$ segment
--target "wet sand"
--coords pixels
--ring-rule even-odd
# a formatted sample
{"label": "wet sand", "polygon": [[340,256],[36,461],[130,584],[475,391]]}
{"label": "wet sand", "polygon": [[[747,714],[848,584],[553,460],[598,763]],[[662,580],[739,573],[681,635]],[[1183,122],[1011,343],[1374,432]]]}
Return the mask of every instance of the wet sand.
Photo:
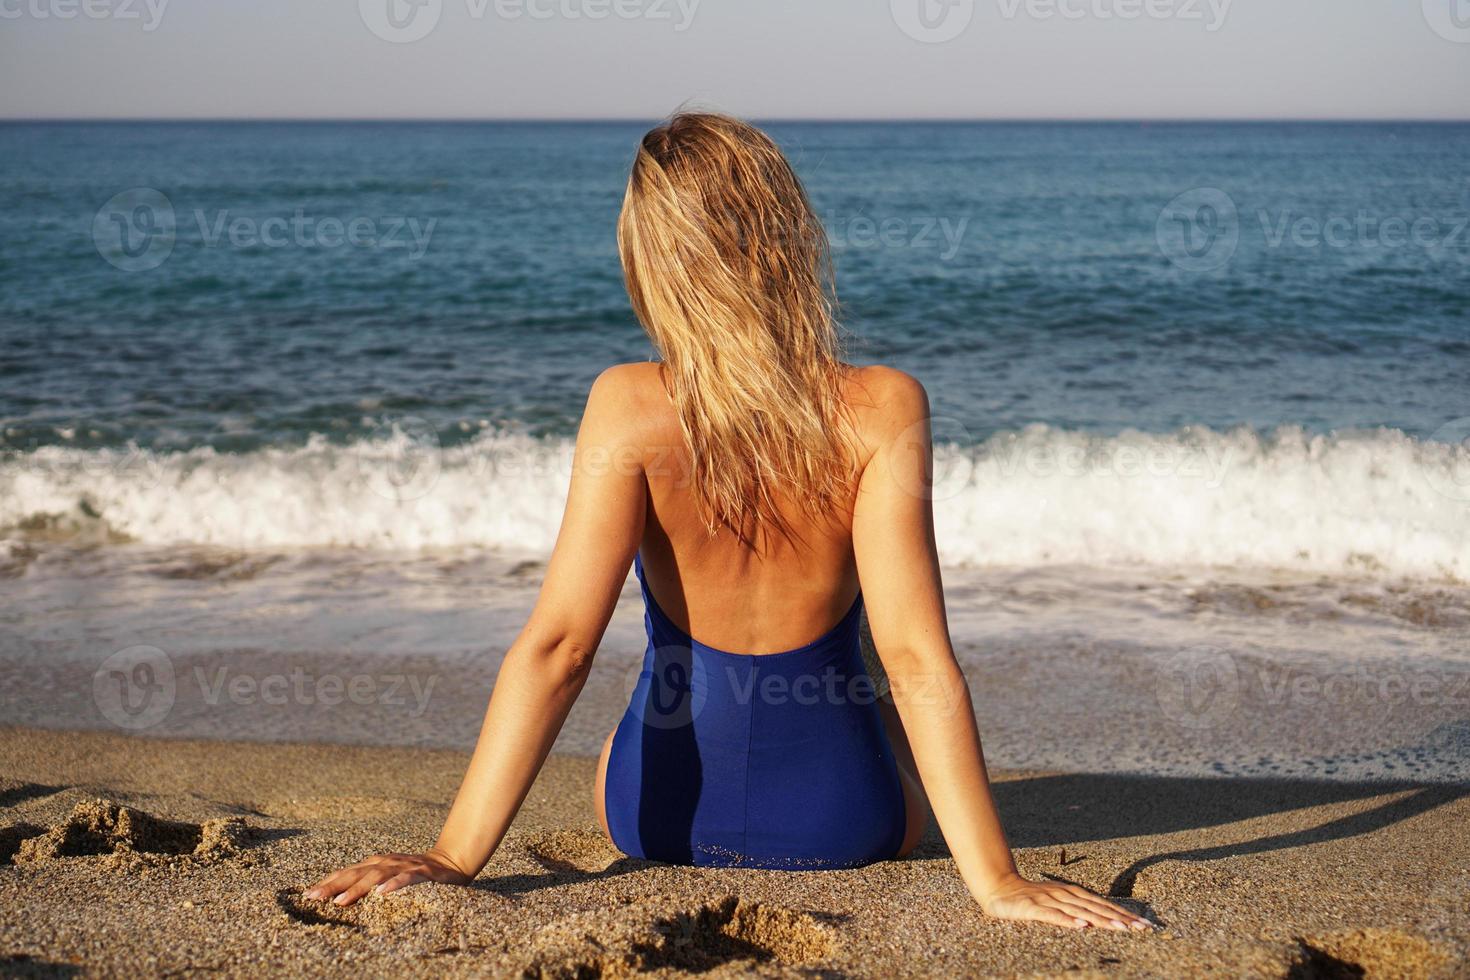
{"label": "wet sand", "polygon": [[432,841],[467,757],[459,751],[356,746],[162,740],[120,735],[13,728],[0,730],[0,974],[25,975],[174,973],[352,975],[616,976],[642,972],[824,976],[972,975],[1466,976],[1470,950],[1470,785],[1006,772],[998,775],[997,795],[1024,873],[1074,881],[1108,894],[1160,924],[1152,935],[1081,932],[990,921],[971,903],[934,831],[913,858],[852,871],[772,872],[673,868],[621,857],[593,829],[590,758],[553,756],[501,851],[472,888],[424,885],[346,909],[300,899],[302,888],[330,869],[374,851],[420,849]]}

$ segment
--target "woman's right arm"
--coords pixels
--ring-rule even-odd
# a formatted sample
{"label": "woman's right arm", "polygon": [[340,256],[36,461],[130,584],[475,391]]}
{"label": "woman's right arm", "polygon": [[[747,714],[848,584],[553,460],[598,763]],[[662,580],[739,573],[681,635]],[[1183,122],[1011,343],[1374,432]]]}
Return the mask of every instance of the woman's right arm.
{"label": "woman's right arm", "polygon": [[930,803],[958,869],[972,895],[987,913],[1004,918],[1044,921],[1067,927],[1149,928],[1144,920],[1078,886],[1028,881],[1018,873],[993,801],[969,690],[953,652],[946,619],[932,514],[932,446],[927,395],[917,380],[893,369],[867,368],[863,379],[874,406],[869,441],[874,450],[860,480],[853,531],[856,559],[871,631]]}

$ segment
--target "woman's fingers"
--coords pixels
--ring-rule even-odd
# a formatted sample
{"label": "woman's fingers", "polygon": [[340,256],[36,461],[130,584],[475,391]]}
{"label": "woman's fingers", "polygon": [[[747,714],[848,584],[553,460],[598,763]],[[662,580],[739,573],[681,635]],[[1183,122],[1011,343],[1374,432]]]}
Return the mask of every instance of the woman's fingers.
{"label": "woman's fingers", "polygon": [[1077,899],[1101,905],[1113,912],[1126,918],[1133,914],[1103,897],[1080,886],[1072,885],[1061,885],[1062,890]]}
{"label": "woman's fingers", "polygon": [[333,899],[334,904],[344,906],[352,904],[362,898],[378,884],[392,876],[390,872],[377,867],[372,867],[364,870],[356,880]]}
{"label": "woman's fingers", "polygon": [[1063,902],[1067,902],[1086,908],[1092,913],[1106,917],[1111,925],[1114,921],[1126,929],[1131,922],[1136,921],[1136,916],[1110,903],[1091,895],[1076,895],[1070,893],[1061,897]]}
{"label": "woman's fingers", "polygon": [[1152,925],[1140,916],[1106,899],[1079,886],[1064,886],[1064,890],[1075,900],[1087,905],[1120,921],[1126,926],[1137,929],[1148,928]]}
{"label": "woman's fingers", "polygon": [[1022,921],[1037,921],[1072,929],[1088,928],[1092,924],[1074,911],[1070,910],[1044,893],[1034,893],[1019,897],[1000,906],[992,913],[1001,918]]}
{"label": "woman's fingers", "polygon": [[1084,920],[1063,911],[1059,908],[1033,903],[1021,910],[1023,914],[1015,916],[1015,918],[1045,922],[1065,928],[1074,929],[1086,928],[1087,924]]}
{"label": "woman's fingers", "polygon": [[333,873],[320,881],[305,892],[305,897],[312,899],[329,899],[345,890],[368,867],[365,863],[348,867]]}
{"label": "woman's fingers", "polygon": [[1117,926],[1113,925],[1117,921],[1111,913],[1105,914],[1073,900],[1070,896],[1052,895],[1042,901],[1071,917],[1083,921],[1089,926],[1106,929],[1123,927],[1120,921]]}
{"label": "woman's fingers", "polygon": [[349,889],[360,877],[371,869],[390,862],[396,863],[400,855],[385,854],[371,856],[357,863],[341,869],[322,879],[302,893],[306,899],[324,900],[333,898]]}
{"label": "woman's fingers", "polygon": [[427,876],[418,872],[403,871],[379,883],[374,890],[376,894],[387,894],[400,888],[428,880]]}

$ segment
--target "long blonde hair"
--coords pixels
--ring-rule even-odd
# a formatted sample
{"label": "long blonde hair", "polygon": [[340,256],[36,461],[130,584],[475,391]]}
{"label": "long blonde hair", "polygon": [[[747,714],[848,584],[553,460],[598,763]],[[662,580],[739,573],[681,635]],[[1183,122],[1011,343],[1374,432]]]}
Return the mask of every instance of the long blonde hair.
{"label": "long blonde hair", "polygon": [[791,531],[779,504],[790,500],[815,519],[828,515],[850,485],[852,470],[850,423],[841,397],[842,365],[827,237],[794,171],[775,143],[758,129],[725,115],[682,111],[644,135],[633,164],[618,225],[618,240],[627,291],[636,314],[662,357],[664,377],[692,457],[692,483],[712,533],[722,525],[750,542],[758,525]]}

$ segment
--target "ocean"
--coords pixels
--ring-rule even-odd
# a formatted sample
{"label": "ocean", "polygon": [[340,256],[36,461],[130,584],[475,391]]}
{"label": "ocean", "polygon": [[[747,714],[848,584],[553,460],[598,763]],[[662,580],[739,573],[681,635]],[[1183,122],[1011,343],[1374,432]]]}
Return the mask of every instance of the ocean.
{"label": "ocean", "polygon": [[[1470,260],[1470,126],[1454,124],[1216,123],[773,123],[831,236],[850,360],[902,367],[927,385],[936,416],[938,536],[961,658],[978,669],[1040,656],[1071,680],[1037,698],[1068,712],[1067,689],[1099,709],[1118,706],[1099,677],[1123,664],[1230,667],[1237,712],[1375,714],[1352,764],[1330,747],[1264,762],[1249,730],[1239,750],[1191,742],[1160,681],[1159,727],[1103,745],[1035,748],[1012,697],[990,693],[1002,762],[1049,767],[1384,774],[1411,757],[1425,778],[1470,774]],[[653,356],[623,294],[614,231],[624,178],[643,123],[138,123],[0,123],[0,658],[45,671],[144,645],[177,657],[427,656],[464,664],[503,651],[527,609],[564,500],[570,444],[589,383],[607,364]],[[2,722],[104,724],[82,693],[14,678]],[[1258,665],[1290,678],[1368,670],[1346,700],[1309,706],[1252,673]],[[1440,685],[1428,700],[1362,701],[1410,668]],[[219,734],[230,725],[203,709],[160,722],[159,734]],[[405,740],[463,745],[472,728],[421,723],[397,730]],[[622,610],[608,640],[631,663],[638,621]]]}

